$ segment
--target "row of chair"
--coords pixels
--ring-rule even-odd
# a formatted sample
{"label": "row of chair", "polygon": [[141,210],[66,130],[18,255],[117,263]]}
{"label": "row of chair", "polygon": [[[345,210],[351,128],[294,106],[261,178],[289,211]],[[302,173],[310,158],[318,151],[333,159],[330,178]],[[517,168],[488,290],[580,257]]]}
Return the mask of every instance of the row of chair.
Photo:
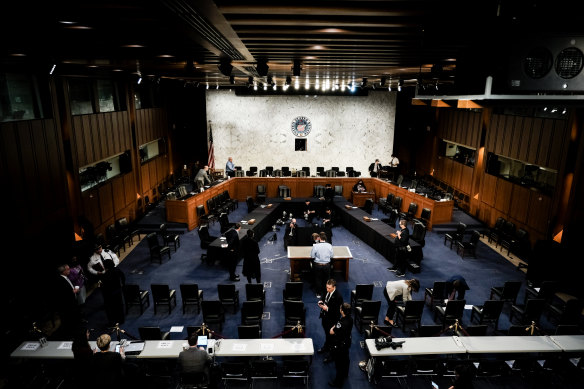
{"label": "row of chair", "polygon": [[[258,170],[258,166],[251,166],[245,173],[241,166],[235,166],[235,177],[241,177],[246,176],[250,177],[259,175],[261,177],[274,176],[287,177],[292,176],[292,170],[287,166],[282,166],[281,169],[276,169],[272,166],[266,166],[265,169]],[[332,167],[326,171],[323,166],[315,168],[319,177],[335,177],[339,176],[358,177],[362,174],[354,169],[355,168],[349,166],[345,168],[345,171],[341,171],[339,167]],[[296,177],[311,177],[310,167],[303,167],[299,170],[296,170]]]}
{"label": "row of chair", "polygon": [[531,250],[531,246],[528,232],[522,228],[517,229],[514,223],[501,217],[498,217],[493,227],[489,231],[488,239],[489,243],[494,242],[496,246],[500,246],[500,250],[507,249],[509,255],[512,252],[520,256],[528,255]]}
{"label": "row of chair", "polygon": [[466,232],[467,226],[464,222],[459,222],[456,231],[447,233],[445,234],[444,243],[445,246],[450,241],[450,249],[454,246],[456,247],[457,253],[463,257],[467,254],[471,255],[476,258],[476,250],[481,234],[478,230],[473,230],[471,235],[469,239],[465,241],[464,236]]}

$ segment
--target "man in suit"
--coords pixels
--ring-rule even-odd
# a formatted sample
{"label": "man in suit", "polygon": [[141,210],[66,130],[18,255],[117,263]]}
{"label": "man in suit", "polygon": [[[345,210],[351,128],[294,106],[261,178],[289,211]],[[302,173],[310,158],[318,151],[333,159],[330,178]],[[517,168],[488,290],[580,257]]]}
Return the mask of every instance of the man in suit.
{"label": "man in suit", "polygon": [[72,336],[76,333],[81,319],[80,311],[77,303],[76,294],[79,293],[79,287],[75,287],[68,278],[70,271],[68,264],[59,265],[57,269],[59,276],[55,283],[54,294],[56,311],[58,312],[61,320],[60,334],[65,338]]}
{"label": "man in suit", "polygon": [[228,263],[230,278],[231,281],[240,281],[239,275],[235,273],[235,270],[238,262],[239,256],[239,232],[241,228],[241,224],[236,222],[233,228],[228,230],[225,234],[228,246]]}
{"label": "man in suit", "polygon": [[379,174],[379,172],[382,168],[382,166],[378,159],[376,159],[374,163],[370,164],[369,169],[369,170],[371,177],[377,177]]}
{"label": "man in suit", "polygon": [[[330,332],[331,328],[339,321],[340,315],[340,308],[343,303],[343,299],[340,293],[336,288],[336,281],[333,279],[329,279],[326,283],[326,295],[318,303],[319,308],[321,309],[320,316],[322,322],[322,326],[325,333],[325,343],[321,348],[316,351],[319,353],[329,352],[334,343],[333,335]],[[323,359],[325,363],[332,361],[330,354]]]}
{"label": "man in suit", "polygon": [[211,182],[211,181],[207,173],[207,172],[209,168],[206,164],[203,168],[198,171],[196,175],[194,180],[196,185],[197,185],[198,190],[204,187],[204,185],[212,183]]}
{"label": "man in suit", "polygon": [[407,226],[407,222],[404,218],[399,221],[400,230],[396,231],[397,236],[395,240],[396,251],[395,256],[395,266],[390,269],[390,271],[395,272],[397,277],[405,277],[405,273],[407,265],[407,261],[409,242],[409,238],[410,234]]}
{"label": "man in suit", "polygon": [[192,335],[188,340],[189,348],[179,353],[179,364],[181,368],[181,373],[191,374],[200,373],[204,373],[206,377],[206,382],[209,382],[209,366],[212,360],[212,358],[205,349],[204,347],[197,347],[197,342],[198,338],[197,335]]}
{"label": "man in suit", "polygon": [[296,244],[296,240],[297,232],[296,228],[297,226],[297,222],[295,218],[293,218],[290,223],[286,225],[284,239],[284,247],[286,250],[288,246],[295,246]]}

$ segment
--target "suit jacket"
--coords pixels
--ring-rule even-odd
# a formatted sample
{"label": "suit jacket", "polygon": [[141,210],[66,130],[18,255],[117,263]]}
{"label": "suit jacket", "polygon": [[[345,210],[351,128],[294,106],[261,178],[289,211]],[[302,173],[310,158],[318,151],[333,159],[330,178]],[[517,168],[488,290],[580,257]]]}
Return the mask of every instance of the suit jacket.
{"label": "suit jacket", "polygon": [[[325,302],[328,307],[328,311],[323,311],[322,322],[323,320],[323,327],[328,330],[339,321],[340,316],[340,307],[343,303],[343,299],[337,287],[329,298],[328,302]],[[323,302],[326,300],[326,294],[323,298]]]}
{"label": "suit jacket", "polygon": [[225,234],[229,250],[234,251],[238,251],[239,247],[239,238],[238,231],[232,228],[228,230]]}
{"label": "suit jacket", "polygon": [[207,352],[196,347],[190,347],[190,348],[179,353],[179,363],[183,372],[187,373],[191,373],[204,372],[208,375],[208,367],[211,361],[211,358]]}
{"label": "suit jacket", "polygon": [[400,238],[396,238],[396,246],[399,247],[404,247],[408,245],[409,243],[409,238],[410,234],[408,229],[407,227],[401,230],[401,236]]}

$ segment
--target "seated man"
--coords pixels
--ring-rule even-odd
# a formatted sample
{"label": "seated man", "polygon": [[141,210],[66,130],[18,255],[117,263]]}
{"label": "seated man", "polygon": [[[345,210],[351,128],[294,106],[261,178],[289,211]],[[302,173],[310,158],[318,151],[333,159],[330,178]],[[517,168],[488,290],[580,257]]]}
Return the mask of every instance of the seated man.
{"label": "seated man", "polygon": [[331,185],[332,184],[326,184],[324,193],[324,197],[327,202],[331,202],[335,195],[335,192]]}
{"label": "seated man", "polygon": [[178,357],[181,373],[183,376],[194,376],[198,373],[203,373],[205,377],[205,382],[209,383],[209,366],[212,360],[212,358],[205,349],[204,347],[197,347],[198,335],[192,335],[188,340],[189,348],[180,352]]}
{"label": "seated man", "polygon": [[305,202],[306,208],[305,206],[304,215],[304,219],[305,219],[307,223],[312,223],[313,218],[316,216],[316,212],[314,208],[311,204],[310,199],[306,199]]}

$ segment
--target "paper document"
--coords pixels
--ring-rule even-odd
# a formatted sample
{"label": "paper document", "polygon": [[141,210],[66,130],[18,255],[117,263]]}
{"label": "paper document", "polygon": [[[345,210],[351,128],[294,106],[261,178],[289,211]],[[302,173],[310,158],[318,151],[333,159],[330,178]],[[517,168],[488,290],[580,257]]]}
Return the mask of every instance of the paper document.
{"label": "paper document", "polygon": [[184,330],[184,326],[172,326],[170,330],[170,332],[182,332]]}
{"label": "paper document", "polygon": [[71,349],[72,347],[72,342],[62,342],[58,347],[58,349]]}
{"label": "paper document", "polygon": [[37,350],[40,346],[40,343],[26,343],[21,349],[21,350],[28,351],[33,351]]}

